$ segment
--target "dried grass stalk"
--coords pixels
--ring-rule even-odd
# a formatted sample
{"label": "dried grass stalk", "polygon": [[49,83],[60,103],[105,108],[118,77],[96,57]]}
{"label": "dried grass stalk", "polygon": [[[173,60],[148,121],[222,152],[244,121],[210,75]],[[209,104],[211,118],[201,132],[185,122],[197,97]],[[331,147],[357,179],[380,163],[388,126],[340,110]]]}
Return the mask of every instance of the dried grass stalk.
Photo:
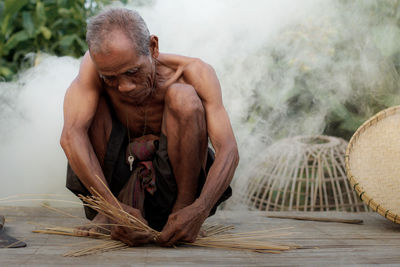
{"label": "dried grass stalk", "polygon": [[129,247],[125,244],[117,240],[108,240],[106,241],[102,241],[100,244],[86,248],[70,251],[64,254],[63,256],[70,257],[77,257],[87,255],[115,250],[119,250],[121,249],[128,248]]}
{"label": "dried grass stalk", "polygon": [[[206,236],[198,237],[194,243],[180,243],[194,246],[240,250],[273,253],[277,253],[291,249],[297,248],[297,246],[281,245],[277,245],[267,241],[268,238],[288,235],[288,233],[273,233],[274,230],[258,231],[243,233],[221,234],[227,231],[233,229],[233,226],[207,225],[202,229]],[[97,211],[113,221],[118,225],[138,231],[146,232],[152,235],[154,241],[156,241],[161,233],[153,229],[132,215],[126,212],[120,207],[116,207],[108,202],[94,190],[92,189],[98,196],[80,196],[87,206]],[[119,241],[112,240],[109,234],[100,234],[94,237],[103,239],[101,243],[94,246],[68,252],[63,256],[79,256],[125,248],[129,246]],[[42,230],[35,230],[36,233],[56,234],[74,236],[83,236],[77,234],[75,228],[57,227],[53,227]],[[283,229],[274,229],[278,231]]]}

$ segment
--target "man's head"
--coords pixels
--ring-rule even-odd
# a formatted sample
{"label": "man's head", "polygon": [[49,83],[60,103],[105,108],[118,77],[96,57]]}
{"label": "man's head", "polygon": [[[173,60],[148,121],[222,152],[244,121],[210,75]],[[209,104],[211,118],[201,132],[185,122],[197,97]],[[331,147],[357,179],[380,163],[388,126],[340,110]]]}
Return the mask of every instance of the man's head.
{"label": "man's head", "polygon": [[90,54],[100,76],[108,86],[115,88],[138,102],[143,102],[151,93],[155,85],[155,60],[158,56],[158,40],[156,36],[151,36],[144,21],[137,12],[131,10],[120,8],[112,8],[105,11],[94,17],[89,21],[86,38],[88,43]]}
{"label": "man's head", "polygon": [[111,8],[102,12],[96,16],[90,19],[87,27],[86,40],[88,44],[89,50],[93,53],[106,52],[107,46],[111,42],[115,41],[110,38],[110,33],[117,32],[123,33],[132,43],[133,47],[140,55],[149,55],[149,49],[150,35],[146,24],[141,16],[135,11],[122,8]]}

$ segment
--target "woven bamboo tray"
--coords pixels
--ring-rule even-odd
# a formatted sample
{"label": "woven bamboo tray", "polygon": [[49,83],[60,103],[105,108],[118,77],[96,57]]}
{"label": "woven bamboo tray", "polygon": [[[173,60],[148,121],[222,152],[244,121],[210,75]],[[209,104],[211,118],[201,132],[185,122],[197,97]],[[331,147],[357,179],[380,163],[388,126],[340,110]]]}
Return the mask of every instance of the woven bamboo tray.
{"label": "woven bamboo tray", "polygon": [[356,132],[351,139],[346,151],[346,167],[347,175],[353,188],[362,200],[374,211],[388,219],[396,223],[400,223],[400,137],[400,106],[395,106],[382,111],[377,114],[364,123]]}

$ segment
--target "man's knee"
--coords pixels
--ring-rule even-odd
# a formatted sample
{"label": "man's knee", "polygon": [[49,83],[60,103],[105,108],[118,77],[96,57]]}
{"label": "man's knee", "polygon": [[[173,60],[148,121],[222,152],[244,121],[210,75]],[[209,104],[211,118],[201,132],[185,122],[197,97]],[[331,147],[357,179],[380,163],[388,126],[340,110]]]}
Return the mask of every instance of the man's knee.
{"label": "man's knee", "polygon": [[174,115],[181,119],[187,120],[187,119],[195,117],[199,117],[204,118],[205,114],[203,105],[201,100],[197,94],[195,89],[191,85],[183,84],[175,84],[170,86],[167,92],[165,100],[166,108]]}

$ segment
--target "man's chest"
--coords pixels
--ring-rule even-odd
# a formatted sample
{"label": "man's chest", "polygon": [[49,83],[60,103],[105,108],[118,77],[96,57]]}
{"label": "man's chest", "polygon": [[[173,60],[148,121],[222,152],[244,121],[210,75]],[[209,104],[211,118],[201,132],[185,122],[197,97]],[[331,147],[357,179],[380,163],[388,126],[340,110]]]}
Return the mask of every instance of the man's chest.
{"label": "man's chest", "polygon": [[161,132],[161,128],[164,109],[164,103],[163,99],[156,99],[146,104],[140,105],[136,105],[123,100],[119,97],[109,95],[111,100],[111,107],[119,121],[127,128],[131,137],[137,137],[149,134],[159,135]]}

